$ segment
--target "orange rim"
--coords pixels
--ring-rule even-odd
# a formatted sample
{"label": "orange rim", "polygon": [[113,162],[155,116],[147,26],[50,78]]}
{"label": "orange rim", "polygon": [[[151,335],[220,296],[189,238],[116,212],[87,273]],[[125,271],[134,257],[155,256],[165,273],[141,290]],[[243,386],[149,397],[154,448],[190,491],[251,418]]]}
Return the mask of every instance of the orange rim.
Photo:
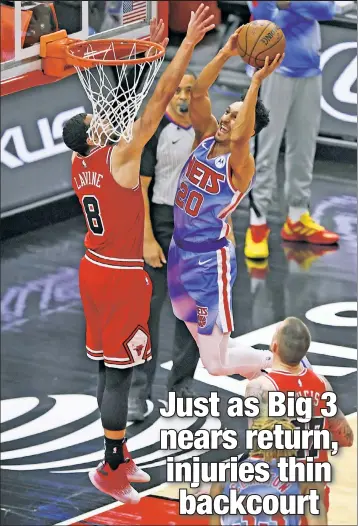
{"label": "orange rim", "polygon": [[[66,51],[67,62],[71,65],[84,68],[99,65],[111,66],[122,65],[133,65],[156,61],[162,57],[165,53],[165,49],[162,45],[148,41],[133,39],[97,39],[99,40],[79,41],[75,42],[67,46]],[[116,55],[123,56],[130,56],[134,45],[136,46],[136,53],[144,53],[151,48],[156,48],[156,53],[149,57],[142,57],[133,59],[117,58]]]}

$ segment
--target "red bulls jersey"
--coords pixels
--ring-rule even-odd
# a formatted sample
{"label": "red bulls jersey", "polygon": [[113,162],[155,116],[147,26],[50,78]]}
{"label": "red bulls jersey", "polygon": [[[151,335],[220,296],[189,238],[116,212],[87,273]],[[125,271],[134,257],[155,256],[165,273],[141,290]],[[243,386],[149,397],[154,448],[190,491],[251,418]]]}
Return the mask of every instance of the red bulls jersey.
{"label": "red bulls jersey", "polygon": [[[304,369],[301,373],[296,375],[283,371],[273,370],[266,375],[274,385],[276,390],[285,393],[289,391],[297,392],[297,396],[308,397],[313,398],[313,411],[314,415],[310,422],[304,423],[295,421],[296,427],[300,427],[304,429],[328,429],[327,419],[321,416],[320,410],[326,408],[326,402],[321,400],[321,395],[327,391],[324,381],[310,369]],[[297,454],[297,458],[315,457],[316,461],[323,462],[328,461],[328,455],[326,450],[318,451],[312,449],[308,451],[301,450]]]}
{"label": "red bulls jersey", "polygon": [[134,189],[123,188],[115,181],[111,173],[111,155],[113,147],[98,147],[93,149],[89,155],[84,157],[77,154],[73,160],[72,169],[72,186],[81,204],[86,221],[88,230],[85,239],[85,247],[107,258],[124,259],[143,259],[144,207],[140,184]]}

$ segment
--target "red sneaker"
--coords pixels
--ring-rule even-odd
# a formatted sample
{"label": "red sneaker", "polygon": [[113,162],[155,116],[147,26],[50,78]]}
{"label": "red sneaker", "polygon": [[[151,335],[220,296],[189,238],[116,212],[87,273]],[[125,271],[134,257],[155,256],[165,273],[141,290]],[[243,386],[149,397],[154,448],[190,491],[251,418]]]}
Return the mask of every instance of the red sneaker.
{"label": "red sneaker", "polygon": [[140,498],[139,494],[129,483],[126,473],[126,464],[121,464],[116,470],[112,470],[107,462],[103,461],[97,466],[97,468],[89,472],[89,477],[91,482],[98,490],[111,496],[118,501],[125,503],[135,504],[139,502]]}
{"label": "red sneaker", "polygon": [[333,232],[327,230],[312,219],[308,212],[301,215],[300,220],[294,223],[288,217],[281,231],[281,237],[286,241],[299,241],[319,245],[332,245],[338,243],[339,239],[339,235]]}
{"label": "red sneaker", "polygon": [[151,479],[150,475],[138,467],[135,463],[127,447],[126,440],[123,445],[123,450],[124,458],[129,459],[129,462],[125,464],[126,474],[129,482],[138,483],[145,483],[150,481]]}

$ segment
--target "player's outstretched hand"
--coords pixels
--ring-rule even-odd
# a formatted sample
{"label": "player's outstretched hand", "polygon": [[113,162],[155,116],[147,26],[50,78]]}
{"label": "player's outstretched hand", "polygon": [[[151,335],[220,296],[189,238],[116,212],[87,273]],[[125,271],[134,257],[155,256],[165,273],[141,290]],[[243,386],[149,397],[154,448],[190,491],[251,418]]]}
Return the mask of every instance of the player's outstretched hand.
{"label": "player's outstretched hand", "polygon": [[[150,42],[161,44],[165,49],[169,41],[169,38],[163,38],[165,27],[163,20],[161,18],[158,22],[155,17],[150,20]],[[158,51],[154,48],[152,48],[147,51],[146,56],[151,56],[153,55]]]}
{"label": "player's outstretched hand", "polygon": [[200,5],[195,13],[192,11],[187,31],[186,38],[189,41],[193,44],[196,45],[201,41],[207,32],[215,28],[215,26],[212,22],[214,15],[208,16],[209,7],[207,5],[205,8],[204,4],[200,4]]}
{"label": "player's outstretched hand", "polygon": [[281,64],[285,56],[285,54],[277,54],[274,60],[270,63],[269,58],[270,57],[265,57],[265,63],[263,67],[255,72],[253,76],[252,80],[256,80],[260,82],[263,80],[275,71]]}
{"label": "player's outstretched hand", "polygon": [[242,29],[245,26],[242,26],[232,34],[223,48],[223,50],[227,55],[234,56],[238,56],[239,54],[238,41],[239,34]]}

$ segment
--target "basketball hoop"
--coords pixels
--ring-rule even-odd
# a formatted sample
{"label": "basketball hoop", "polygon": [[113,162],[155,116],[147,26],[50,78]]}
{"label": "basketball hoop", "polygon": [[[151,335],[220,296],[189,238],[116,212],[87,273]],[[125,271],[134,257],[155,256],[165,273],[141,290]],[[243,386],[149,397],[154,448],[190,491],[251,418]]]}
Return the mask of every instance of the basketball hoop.
{"label": "basketball hoop", "polygon": [[[67,38],[65,31],[60,31],[58,35],[54,34],[42,38],[40,45],[40,53],[43,58],[43,71],[47,74],[65,76],[69,66],[73,66],[76,70],[83,87],[92,106],[93,117],[89,128],[88,135],[95,145],[101,146],[116,143],[122,138],[128,143],[132,140],[133,124],[142,103],[147,94],[164,59],[165,49],[160,44],[139,40],[115,39],[82,41]],[[117,77],[114,81],[108,70],[108,66],[114,67]]]}
{"label": "basketball hoop", "polygon": [[[93,117],[89,129],[88,134],[93,143],[101,146],[111,143],[116,143],[122,138],[127,142],[131,142],[134,121],[141,105],[148,92],[163,61],[165,51],[163,47],[154,43],[137,40],[91,40],[72,44],[67,47],[67,54],[68,62],[76,68],[79,78],[92,106]],[[117,78],[114,83],[105,71],[105,66],[113,66],[116,70]],[[129,70],[133,68],[132,83],[128,81]],[[145,57],[137,58],[137,54],[145,53]]]}

